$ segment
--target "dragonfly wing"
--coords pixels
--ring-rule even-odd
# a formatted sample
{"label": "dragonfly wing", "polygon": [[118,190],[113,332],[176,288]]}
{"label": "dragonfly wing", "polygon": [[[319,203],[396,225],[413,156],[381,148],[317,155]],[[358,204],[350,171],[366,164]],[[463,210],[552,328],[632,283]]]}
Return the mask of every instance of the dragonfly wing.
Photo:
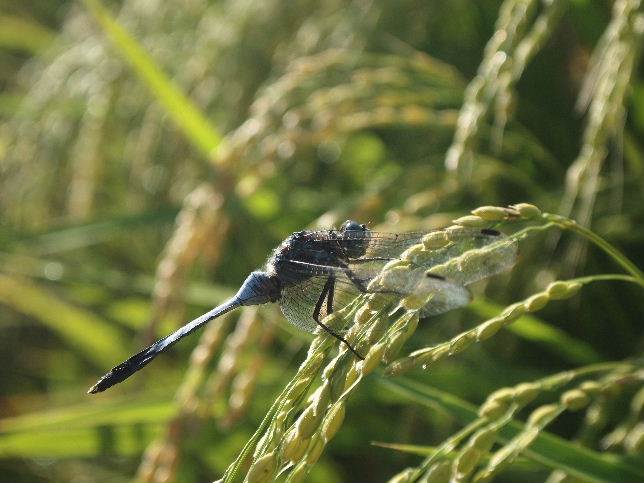
{"label": "dragonfly wing", "polygon": [[[427,313],[437,314],[467,304],[470,299],[469,291],[461,285],[439,276],[427,276],[427,268],[417,267],[409,270],[388,272],[379,284],[368,283],[376,276],[381,273],[383,261],[366,264],[349,264],[348,268],[317,265],[288,259],[283,267],[286,278],[294,280],[308,276],[305,280],[290,285],[282,291],[282,303],[298,307],[307,306],[305,311],[298,309],[296,313],[294,307],[288,307],[284,313],[291,319],[301,318],[302,314],[312,314],[329,277],[334,277],[334,309],[336,310],[345,306],[361,293],[382,293],[400,297],[424,293],[433,293],[432,304],[434,308],[427,308]],[[364,268],[367,264],[371,267],[365,272]],[[312,272],[320,275],[309,276]],[[292,317],[286,313],[294,313]],[[326,315],[324,309],[321,314]]]}
{"label": "dragonfly wing", "polygon": [[[400,234],[397,239],[395,234],[371,232],[364,234],[369,238],[366,255],[350,264],[364,278],[376,277],[379,266],[376,256],[400,258],[410,263],[412,268],[423,268],[443,277],[455,284],[464,286],[505,271],[512,267],[516,261],[517,253],[517,242],[495,230],[460,227],[448,232],[449,243],[439,249],[411,251],[398,253],[401,247],[410,247],[415,243],[421,243],[424,235],[412,234]],[[364,263],[364,269],[359,267]],[[412,277],[413,284],[416,279]]]}
{"label": "dragonfly wing", "polygon": [[498,232],[490,230],[484,230],[477,233],[471,233],[471,230],[465,230],[461,233],[462,238],[443,248],[431,253],[431,259],[421,264],[428,268],[429,272],[440,275],[454,283],[465,286],[508,270],[516,263],[518,248],[518,242]]}
{"label": "dragonfly wing", "polygon": [[420,232],[396,233],[377,232],[369,231],[367,232],[345,232],[345,240],[354,240],[355,242],[364,244],[365,251],[364,255],[355,260],[397,259],[403,252],[412,246],[422,243],[422,240],[426,233]]}
{"label": "dragonfly wing", "polygon": [[[293,259],[284,259],[282,272],[286,280],[293,281],[282,290],[281,308],[289,322],[311,333],[316,327],[312,315],[329,276],[336,278],[333,309],[337,310],[353,300],[358,295],[363,292],[391,294],[401,297],[412,295],[427,295],[427,303],[420,313],[427,316],[440,314],[468,304],[471,298],[467,285],[509,269],[516,262],[517,242],[496,231],[463,228],[449,233],[450,241],[445,247],[433,250],[425,250],[416,254],[404,255],[405,250],[416,244],[422,243],[423,233],[407,233],[399,234],[372,232],[349,232],[348,237],[361,240],[367,247],[364,256],[346,260],[347,267],[320,265]],[[385,264],[402,256],[411,263],[407,269],[387,271],[377,284],[369,283],[381,274]],[[320,313],[320,319],[327,315],[325,302]],[[325,243],[337,243],[336,241],[322,240],[320,247]]]}
{"label": "dragonfly wing", "polygon": [[[341,272],[332,270],[329,274],[314,275],[307,279],[283,287],[279,304],[283,314],[290,323],[302,330],[312,333],[318,326],[313,318],[315,308],[323,292],[328,279],[331,275],[335,280],[333,294],[333,311],[339,310],[354,300],[362,292]],[[320,309],[319,320],[323,320],[327,315],[327,301],[326,296]]]}
{"label": "dragonfly wing", "polygon": [[[313,313],[329,277],[333,276],[335,280],[333,299],[333,310],[336,311],[346,306],[363,292],[350,280],[345,271],[332,267],[328,267],[328,274],[313,276],[306,280],[289,286],[283,289],[280,304],[281,310],[289,322],[307,332],[313,332],[316,328],[316,324],[313,318]],[[370,286],[366,293],[382,293],[400,298],[411,295],[427,295],[427,301],[421,312],[423,316],[429,316],[441,314],[468,304],[471,300],[471,294],[464,286],[445,279],[428,276],[425,268],[418,268],[406,272],[404,276],[400,276],[396,280],[396,275],[385,278],[383,284],[378,286]],[[326,298],[321,307],[320,320],[328,316]]]}
{"label": "dragonfly wing", "polygon": [[[456,227],[456,229],[444,230],[449,241],[443,248],[424,250],[420,252],[404,253],[413,246],[422,244],[425,236],[433,232],[423,232],[397,233],[349,231],[343,234],[342,241],[325,239],[314,242],[320,245],[321,250],[330,249],[333,243],[335,248],[339,245],[359,244],[363,246],[364,253],[360,256],[355,258],[349,258],[347,262],[355,271],[364,273],[366,278],[372,278],[385,263],[402,257],[416,265],[428,268],[442,264],[469,251],[479,249],[493,245],[497,245],[504,240],[506,248],[513,244],[516,248],[516,241],[509,242],[506,236],[496,230]],[[480,273],[480,278],[494,274],[488,270]],[[506,249],[504,255],[509,254]]]}
{"label": "dragonfly wing", "polygon": [[420,314],[424,317],[432,316],[442,314],[447,312],[467,305],[471,302],[472,298],[471,294],[468,289],[463,286],[449,282],[444,282],[448,285],[442,285],[433,291],[428,301],[422,309]]}
{"label": "dragonfly wing", "polygon": [[[348,232],[342,243],[352,240],[366,246],[364,255],[356,258],[349,258],[344,261],[351,272],[352,278],[366,284],[378,275],[389,261],[402,258],[410,263],[413,269],[420,267],[442,276],[455,284],[466,285],[506,270],[516,262],[517,242],[494,230],[487,230],[460,228],[449,233],[449,243],[443,248],[404,253],[410,247],[420,244],[426,233],[406,233],[398,234],[374,232]],[[296,259],[283,259],[289,271],[295,280],[301,275],[313,274],[318,275],[336,273],[340,277],[346,272],[346,268],[304,262]],[[315,240],[319,250],[331,249],[331,243],[337,251],[337,240]],[[400,289],[401,294],[410,293],[409,289]],[[479,263],[475,265],[468,262],[476,258]],[[413,284],[418,281],[413,277]]]}

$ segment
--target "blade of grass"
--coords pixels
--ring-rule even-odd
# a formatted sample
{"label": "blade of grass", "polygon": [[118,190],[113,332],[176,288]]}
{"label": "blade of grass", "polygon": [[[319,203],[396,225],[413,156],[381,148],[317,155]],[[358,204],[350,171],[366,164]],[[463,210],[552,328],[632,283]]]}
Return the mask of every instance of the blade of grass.
{"label": "blade of grass", "polygon": [[[19,254],[9,254],[0,252],[0,265],[5,273],[13,275],[47,281],[54,281],[64,284],[79,284],[121,292],[126,292],[131,295],[141,295],[150,296],[154,291],[155,277],[144,274],[128,274],[112,269],[103,269],[97,270],[87,267],[82,271],[78,267],[65,264],[60,262],[56,259],[45,259]],[[216,284],[200,282],[192,282],[186,285],[183,300],[188,303],[205,307],[211,307],[230,297],[237,291],[233,288]],[[53,264],[56,268],[55,278],[48,271]]]}
{"label": "blade of grass", "polygon": [[396,451],[410,454],[420,456],[428,456],[433,454],[437,451],[435,446],[416,445],[409,444],[391,443],[372,441],[370,445],[374,446],[389,449]]}
{"label": "blade of grass", "polygon": [[207,157],[211,158],[220,141],[221,136],[217,130],[180,88],[164,73],[162,69],[145,50],[115,19],[99,0],[82,0],[86,7],[91,12],[102,27],[109,38],[118,49],[123,58],[128,61],[137,75],[150,89],[158,101],[162,104],[178,127],[183,131],[189,141]]}
{"label": "blade of grass", "polygon": [[51,42],[54,36],[53,32],[31,19],[26,19],[9,15],[2,15],[0,18],[0,48],[18,49],[26,51],[32,54],[36,54]]}
{"label": "blade of grass", "polygon": [[5,274],[0,274],[0,302],[16,311],[30,316],[38,320],[57,334],[73,348],[84,355],[87,359],[101,366],[111,366],[115,360],[119,360],[127,356],[122,339],[118,331],[108,323],[89,312],[69,304],[35,284],[25,280]]}
{"label": "blade of grass", "polygon": [[[595,482],[634,483],[644,481],[644,468],[629,463],[573,444],[555,435],[542,431],[531,446],[522,454],[527,458],[533,460],[553,469],[560,469],[574,476]],[[433,387],[402,377],[395,380],[382,378],[378,380],[384,387],[393,392],[426,407],[432,407],[436,404],[440,404],[463,423],[467,424],[479,418],[477,407],[450,394]],[[504,441],[508,441],[524,430],[524,425],[516,421],[512,421],[499,432],[499,437]]]}
{"label": "blade of grass", "polygon": [[95,457],[99,455],[114,455],[123,456],[140,454],[152,440],[162,433],[164,425],[160,423],[155,425],[140,425],[132,426],[73,429],[62,431],[35,431],[27,433],[19,433],[0,436],[0,457],[7,458],[43,458]]}
{"label": "blade of grass", "polygon": [[[163,398],[134,400],[130,397],[111,398],[108,402],[92,403],[84,402],[76,405],[50,409],[9,418],[0,419],[0,427],[3,435],[23,433],[30,433],[36,431],[46,431],[94,428],[106,425],[148,424],[165,422],[175,414],[176,406],[167,396]],[[78,394],[85,393],[84,388],[78,390]]]}
{"label": "blade of grass", "polygon": [[0,420],[0,457],[74,457],[95,456],[99,454],[130,455],[142,452],[149,442],[158,435],[166,422],[176,413],[176,405],[165,397],[161,399],[134,400],[129,397],[112,399],[107,403],[86,403],[46,410]]}
{"label": "blade of grass", "polygon": [[39,233],[15,233],[6,235],[2,241],[2,245],[28,245],[30,255],[45,255],[73,250],[103,242],[126,230],[129,232],[152,225],[167,224],[174,222],[179,209],[172,207],[163,210],[146,212],[102,219],[81,223],[55,227]]}

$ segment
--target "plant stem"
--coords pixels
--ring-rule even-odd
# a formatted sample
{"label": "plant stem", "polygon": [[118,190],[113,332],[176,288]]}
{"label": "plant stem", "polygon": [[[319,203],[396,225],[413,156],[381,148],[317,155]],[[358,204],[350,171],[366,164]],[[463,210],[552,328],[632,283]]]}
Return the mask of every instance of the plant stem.
{"label": "plant stem", "polygon": [[578,224],[574,220],[555,214],[543,213],[542,218],[560,227],[560,228],[573,231],[586,238],[613,258],[616,262],[636,279],[636,283],[644,287],[644,273],[634,264],[617,248],[590,230]]}

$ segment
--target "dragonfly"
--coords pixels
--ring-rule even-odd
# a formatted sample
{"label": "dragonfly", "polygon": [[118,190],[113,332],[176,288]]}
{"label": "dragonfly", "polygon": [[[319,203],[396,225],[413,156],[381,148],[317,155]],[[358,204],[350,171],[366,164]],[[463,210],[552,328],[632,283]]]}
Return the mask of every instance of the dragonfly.
{"label": "dragonfly", "polygon": [[[494,229],[462,229],[457,235],[452,235],[448,246],[432,252],[402,276],[384,278],[381,283],[374,283],[387,264],[399,259],[409,248],[422,243],[428,232],[394,233],[372,231],[364,224],[348,219],[339,229],[298,231],[290,235],[273,251],[262,270],[254,271],[248,276],[234,296],[116,366],[98,380],[87,393],[99,393],[127,379],[181,339],[197,330],[209,322],[237,308],[278,302],[284,316],[290,323],[304,331],[313,333],[319,328],[336,338],[358,357],[363,358],[346,339],[323,322],[326,316],[354,301],[359,295],[379,292],[400,297],[422,292],[431,294],[431,301],[421,309],[421,316],[436,315],[467,304],[471,297],[466,285],[507,269],[515,263],[516,247],[507,241],[489,263],[485,263],[473,270],[458,264],[449,267],[449,261],[471,250],[493,245],[509,238]],[[437,273],[436,267],[447,266],[447,270]]]}

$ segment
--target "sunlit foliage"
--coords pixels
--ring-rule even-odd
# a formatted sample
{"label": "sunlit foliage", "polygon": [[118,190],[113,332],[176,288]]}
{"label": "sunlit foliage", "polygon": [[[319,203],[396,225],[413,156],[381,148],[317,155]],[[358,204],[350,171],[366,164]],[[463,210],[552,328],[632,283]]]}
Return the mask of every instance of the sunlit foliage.
{"label": "sunlit foliage", "polygon": [[[153,0],[54,2],[0,0],[0,416],[0,471],[3,481],[186,481],[285,481],[634,481],[644,481],[643,288],[644,85],[640,60],[644,34],[644,7],[636,0],[607,2],[551,0],[365,2]],[[289,232],[313,226],[337,226],[349,217],[386,231],[420,231],[450,227],[410,249],[393,269],[403,274],[415,260],[445,247],[462,228],[495,226],[519,246],[514,269],[471,286],[475,301],[467,307],[425,320],[419,317],[420,296],[392,301],[366,295],[328,322],[343,328],[368,357],[361,362],[323,333],[312,338],[287,325],[274,307],[249,308],[216,321],[125,383],[95,397],[84,392],[107,369],[152,340],[226,298]],[[507,244],[484,250],[472,249],[444,263],[475,267],[507,256]]]}

